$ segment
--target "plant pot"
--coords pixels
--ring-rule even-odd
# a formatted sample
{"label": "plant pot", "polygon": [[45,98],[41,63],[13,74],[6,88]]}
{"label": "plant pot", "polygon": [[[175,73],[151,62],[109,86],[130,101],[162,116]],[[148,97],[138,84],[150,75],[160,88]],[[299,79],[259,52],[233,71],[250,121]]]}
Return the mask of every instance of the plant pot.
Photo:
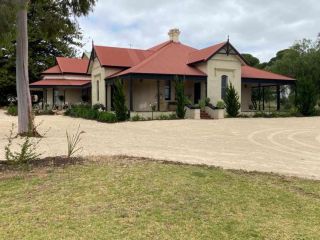
{"label": "plant pot", "polygon": [[216,119],[223,119],[225,114],[225,109],[214,109],[213,112],[213,118]]}

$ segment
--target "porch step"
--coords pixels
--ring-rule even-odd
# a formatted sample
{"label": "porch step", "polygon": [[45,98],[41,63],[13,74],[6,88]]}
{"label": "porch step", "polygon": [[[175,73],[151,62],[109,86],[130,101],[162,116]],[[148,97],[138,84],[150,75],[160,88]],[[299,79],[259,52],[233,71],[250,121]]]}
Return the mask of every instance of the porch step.
{"label": "porch step", "polygon": [[211,119],[210,115],[204,111],[200,111],[200,119]]}

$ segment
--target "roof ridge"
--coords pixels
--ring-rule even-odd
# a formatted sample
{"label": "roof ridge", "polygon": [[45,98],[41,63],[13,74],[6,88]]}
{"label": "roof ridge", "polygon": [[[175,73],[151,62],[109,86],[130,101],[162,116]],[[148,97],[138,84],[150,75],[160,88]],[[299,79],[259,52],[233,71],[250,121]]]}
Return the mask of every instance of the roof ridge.
{"label": "roof ridge", "polygon": [[[136,65],[126,70],[128,70],[137,68],[141,65],[143,65],[147,63],[160,54],[164,49],[170,45],[171,44],[166,44],[166,45],[162,47],[158,50],[156,51],[148,57]],[[171,43],[175,43],[172,41],[168,42]]]}
{"label": "roof ridge", "polygon": [[145,51],[149,51],[149,50],[134,48],[129,48],[121,47],[109,46],[95,45],[92,47],[97,47],[108,48],[121,49],[132,50]]}

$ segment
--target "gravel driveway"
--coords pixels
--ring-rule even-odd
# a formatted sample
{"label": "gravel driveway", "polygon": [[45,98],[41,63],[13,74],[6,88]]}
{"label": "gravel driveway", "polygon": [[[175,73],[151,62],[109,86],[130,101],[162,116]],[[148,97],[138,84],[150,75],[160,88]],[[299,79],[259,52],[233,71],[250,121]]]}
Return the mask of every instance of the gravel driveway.
{"label": "gravel driveway", "polygon": [[[122,154],[147,157],[158,159],[197,164],[205,164],[219,166],[226,168],[263,171],[320,179],[320,117],[305,118],[243,119],[204,120],[179,120],[163,121],[129,122],[112,124],[100,123],[93,121],[60,116],[40,116],[35,119],[37,123],[43,121],[40,127],[40,133],[49,129],[46,136],[39,145],[39,151],[45,156],[66,155],[66,129],[71,132],[75,132],[79,123],[85,132],[82,139],[83,150],[80,155],[111,155]],[[0,159],[4,159],[4,148],[6,142],[5,136],[9,131],[12,122],[16,123],[18,118],[5,115],[1,109],[0,114]]]}

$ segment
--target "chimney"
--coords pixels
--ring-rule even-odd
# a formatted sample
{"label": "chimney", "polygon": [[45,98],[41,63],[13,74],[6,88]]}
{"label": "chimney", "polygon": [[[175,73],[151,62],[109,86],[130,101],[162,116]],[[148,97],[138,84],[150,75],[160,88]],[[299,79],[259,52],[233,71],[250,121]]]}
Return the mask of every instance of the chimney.
{"label": "chimney", "polygon": [[176,28],[169,30],[168,34],[171,41],[175,42],[179,42],[179,40],[180,30]]}

